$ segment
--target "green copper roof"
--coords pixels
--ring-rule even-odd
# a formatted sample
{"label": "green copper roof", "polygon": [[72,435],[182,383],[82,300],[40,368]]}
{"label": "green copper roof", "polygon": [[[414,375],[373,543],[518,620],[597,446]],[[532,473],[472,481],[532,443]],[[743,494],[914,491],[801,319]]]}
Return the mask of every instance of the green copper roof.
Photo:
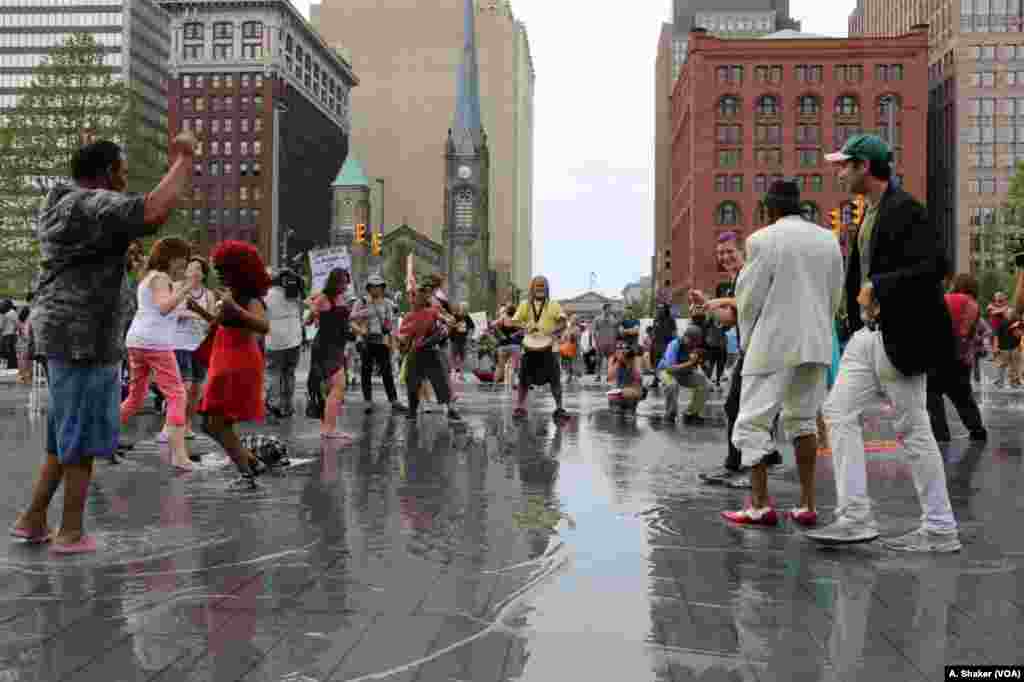
{"label": "green copper roof", "polygon": [[353,156],[349,155],[338,175],[332,184],[335,187],[370,187],[370,182],[359,160]]}

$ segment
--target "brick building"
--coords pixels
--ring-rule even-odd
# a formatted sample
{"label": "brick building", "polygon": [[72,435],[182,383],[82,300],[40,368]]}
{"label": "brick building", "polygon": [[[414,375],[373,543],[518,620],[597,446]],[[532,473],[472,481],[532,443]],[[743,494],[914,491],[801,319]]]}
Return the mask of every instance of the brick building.
{"label": "brick building", "polygon": [[171,14],[173,43],[168,98],[170,131],[193,130],[199,138],[191,195],[184,206],[193,227],[190,237],[205,249],[222,239],[240,239],[257,244],[267,261],[275,265],[313,247],[328,244],[332,217],[332,183],[348,155],[350,89],[358,83],[349,65],[322,41],[289,2],[250,3],[245,0],[209,3],[180,0],[161,0],[161,6]]}
{"label": "brick building", "polygon": [[761,200],[772,180],[793,177],[802,187],[805,217],[824,226],[832,209],[841,207],[845,223],[852,222],[853,205],[823,157],[853,135],[869,131],[891,140],[890,127],[894,127],[895,179],[922,199],[926,192],[927,32],[921,30],[893,39],[833,39],[784,30],[756,40],[722,40],[696,28],[689,38],[689,55],[672,94],[673,120],[671,190],[672,279],[678,300],[689,286],[712,288],[724,278],[713,259],[717,235],[730,230],[745,236],[766,223]]}

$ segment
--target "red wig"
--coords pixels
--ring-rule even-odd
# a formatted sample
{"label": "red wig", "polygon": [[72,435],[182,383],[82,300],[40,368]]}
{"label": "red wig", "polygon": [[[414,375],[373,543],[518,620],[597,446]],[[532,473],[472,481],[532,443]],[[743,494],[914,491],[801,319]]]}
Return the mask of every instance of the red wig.
{"label": "red wig", "polygon": [[266,296],[271,284],[271,277],[267,274],[265,264],[257,249],[247,242],[229,240],[218,243],[211,256],[214,266],[218,270],[224,284],[242,294],[258,298]]}

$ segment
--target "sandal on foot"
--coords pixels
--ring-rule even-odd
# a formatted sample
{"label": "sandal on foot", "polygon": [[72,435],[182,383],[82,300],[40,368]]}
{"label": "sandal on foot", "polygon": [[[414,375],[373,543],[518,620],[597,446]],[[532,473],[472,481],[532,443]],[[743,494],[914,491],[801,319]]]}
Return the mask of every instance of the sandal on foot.
{"label": "sandal on foot", "polygon": [[10,533],[12,537],[23,540],[28,544],[40,544],[45,543],[51,540],[52,531],[48,529],[41,533],[34,532],[23,528],[11,528]]}
{"label": "sandal on foot", "polygon": [[90,536],[83,536],[80,540],[74,543],[60,543],[52,542],[50,549],[52,553],[64,555],[97,552],[97,543],[94,537]]}

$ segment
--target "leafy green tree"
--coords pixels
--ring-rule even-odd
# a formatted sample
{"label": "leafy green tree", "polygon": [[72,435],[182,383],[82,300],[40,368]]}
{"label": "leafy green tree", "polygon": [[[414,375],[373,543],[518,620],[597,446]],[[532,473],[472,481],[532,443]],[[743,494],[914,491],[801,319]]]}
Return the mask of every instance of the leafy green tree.
{"label": "leafy green tree", "polygon": [[[89,33],[73,34],[33,70],[32,79],[14,108],[3,116],[0,149],[4,162],[0,167],[0,281],[21,293],[26,291],[36,270],[39,254],[34,232],[35,219],[46,195],[55,185],[67,178],[71,156],[83,142],[93,139],[110,139],[122,145],[128,158],[129,191],[146,191],[152,188],[167,169],[165,133],[145,125],[141,113],[141,98],[120,79],[118,67],[107,64],[107,52]],[[179,211],[165,228],[165,233],[189,233]]]}
{"label": "leafy green tree", "polygon": [[625,315],[630,318],[637,319],[652,317],[652,313],[654,301],[653,293],[649,290],[644,290],[637,298],[630,302],[625,307]]}

